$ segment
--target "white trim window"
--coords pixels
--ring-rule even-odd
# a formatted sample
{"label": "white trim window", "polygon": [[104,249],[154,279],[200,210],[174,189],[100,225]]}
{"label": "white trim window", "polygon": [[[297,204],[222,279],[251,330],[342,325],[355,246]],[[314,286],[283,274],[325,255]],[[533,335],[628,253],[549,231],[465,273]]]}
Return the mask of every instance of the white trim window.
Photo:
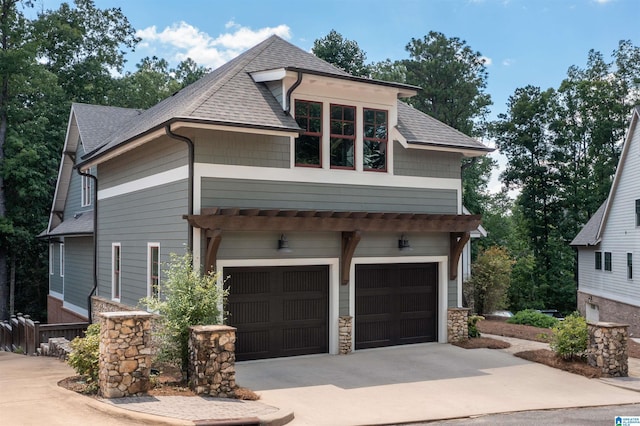
{"label": "white trim window", "polygon": [[59,258],[60,266],[60,277],[64,277],[64,243],[63,243],[58,247],[60,247],[59,250],[60,260]]}
{"label": "white trim window", "polygon": [[148,243],[147,258],[147,297],[159,298],[160,294],[160,243]]}
{"label": "white trim window", "polygon": [[81,175],[81,207],[87,207],[92,205],[93,193],[93,181],[89,176]]}
{"label": "white trim window", "polygon": [[112,243],[112,299],[116,301],[120,301],[121,295],[121,266],[122,268],[121,259],[121,243]]}
{"label": "white trim window", "polygon": [[54,275],[54,256],[55,258],[54,252],[55,248],[54,244],[50,243],[49,246],[49,273],[50,275]]}

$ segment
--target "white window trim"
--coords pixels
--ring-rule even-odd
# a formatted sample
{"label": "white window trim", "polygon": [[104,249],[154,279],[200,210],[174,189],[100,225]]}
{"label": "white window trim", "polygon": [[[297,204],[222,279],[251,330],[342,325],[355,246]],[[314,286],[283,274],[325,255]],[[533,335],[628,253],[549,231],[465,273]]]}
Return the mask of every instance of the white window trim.
{"label": "white window trim", "polygon": [[151,278],[152,271],[151,252],[152,248],[158,248],[158,296],[160,296],[160,282],[161,278],[160,261],[160,242],[148,242],[147,245],[147,297],[152,297],[152,293]]}
{"label": "white window trim", "polygon": [[60,257],[59,262],[60,270],[59,275],[60,273],[60,277],[64,277],[64,251],[65,253],[64,247],[64,243],[61,243],[59,247],[59,251]]}
{"label": "white window trim", "polygon": [[92,200],[93,184],[92,179],[85,175],[81,175],[81,207],[87,207],[92,205]]}
{"label": "white window trim", "polygon": [[[111,284],[112,282],[111,291],[112,301],[120,302],[122,289],[121,283],[122,281],[122,252],[121,243],[117,242],[112,244],[111,257]],[[114,249],[118,246],[119,262],[119,268],[118,281],[116,284],[115,276],[116,253]],[[116,297],[116,285],[118,289],[118,297]]]}
{"label": "white window trim", "polygon": [[54,275],[54,266],[55,256],[54,249],[55,251],[55,246],[52,242],[49,245],[49,273],[50,275]]}

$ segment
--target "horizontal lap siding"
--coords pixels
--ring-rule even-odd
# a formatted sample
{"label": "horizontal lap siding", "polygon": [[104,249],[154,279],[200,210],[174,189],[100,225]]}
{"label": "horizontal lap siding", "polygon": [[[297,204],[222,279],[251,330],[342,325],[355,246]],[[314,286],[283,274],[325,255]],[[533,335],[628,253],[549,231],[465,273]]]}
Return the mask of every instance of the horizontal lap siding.
{"label": "horizontal lap siding", "polygon": [[99,189],[107,189],[122,184],[187,165],[187,144],[181,141],[169,138],[165,136],[134,149],[99,166]]}
{"label": "horizontal lap siding", "polygon": [[410,176],[459,179],[461,175],[461,154],[457,153],[412,149],[407,149],[397,142],[394,145],[394,175],[401,176]]}
{"label": "horizontal lap siding", "polygon": [[49,285],[50,291],[53,291],[62,294],[64,290],[63,279],[60,275],[60,243],[55,243],[49,246],[53,248],[53,254],[52,258],[53,262],[53,274],[49,274]]}
{"label": "horizontal lap siding", "polygon": [[202,207],[228,207],[278,209],[324,210],[351,211],[423,213],[442,214],[455,214],[457,210],[457,194],[455,190],[381,187],[377,186],[325,184],[293,182],[257,181],[238,179],[202,178]]}
{"label": "horizontal lap siding", "polygon": [[87,309],[87,298],[93,286],[93,238],[89,237],[67,237],[65,240],[65,259],[64,298],[65,302],[70,303],[83,309]]}
{"label": "horizontal lap siding", "polygon": [[[640,266],[640,227],[636,227],[635,200],[640,198],[640,127],[636,126],[635,131],[628,140],[629,145],[624,162],[616,175],[617,187],[610,202],[610,210],[600,244],[595,248],[603,253],[603,270],[595,270],[594,252],[590,249],[580,249],[579,277],[581,290],[586,291],[592,288],[613,299],[640,305],[640,268],[636,266],[633,279],[627,279],[627,253],[632,253],[634,263]],[[612,252],[612,271],[604,271],[604,252]]]}
{"label": "horizontal lap siding", "polygon": [[[121,243],[122,261],[122,275],[121,302],[135,307],[140,298],[147,296],[147,242],[160,243],[160,260],[163,264],[169,261],[169,253],[183,254],[186,250],[188,223],[181,217],[187,213],[187,181],[184,180],[124,195],[101,200],[99,206],[100,215],[99,224],[99,294],[104,297],[111,298],[111,251],[112,243],[117,242]],[[164,264],[161,273],[161,286],[164,273]]]}
{"label": "horizontal lap siding", "polygon": [[230,165],[282,168],[290,168],[290,151],[291,141],[289,137],[216,131],[197,131],[194,136],[195,146],[195,163],[204,163]]}

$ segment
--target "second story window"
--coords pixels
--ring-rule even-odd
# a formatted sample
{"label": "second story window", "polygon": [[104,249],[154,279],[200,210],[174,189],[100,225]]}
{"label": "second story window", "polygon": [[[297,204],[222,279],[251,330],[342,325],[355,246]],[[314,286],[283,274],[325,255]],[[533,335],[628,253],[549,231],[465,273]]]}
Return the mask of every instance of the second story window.
{"label": "second story window", "polygon": [[640,199],[636,199],[638,200],[635,200],[635,210],[636,222],[636,226],[639,226],[640,228]]}
{"label": "second story window", "polygon": [[386,171],[387,165],[386,165],[388,132],[387,131],[387,111],[370,109],[363,109],[364,118],[363,127],[363,166],[364,170],[377,171]]}
{"label": "second story window", "polygon": [[81,206],[84,207],[90,206],[92,204],[92,200],[93,194],[92,195],[93,188],[93,184],[92,179],[86,176],[82,175],[81,178]]}
{"label": "second story window", "polygon": [[295,118],[298,124],[303,129],[300,135],[295,141],[295,162],[296,166],[321,167],[321,152],[322,130],[322,103],[296,100],[295,105]]}
{"label": "second story window", "polygon": [[355,107],[338,105],[331,105],[330,114],[330,163],[332,168],[340,168],[355,169],[354,157],[355,143],[355,120],[356,114]]}
{"label": "second story window", "polygon": [[595,252],[595,269],[598,270],[602,270],[602,252]]}

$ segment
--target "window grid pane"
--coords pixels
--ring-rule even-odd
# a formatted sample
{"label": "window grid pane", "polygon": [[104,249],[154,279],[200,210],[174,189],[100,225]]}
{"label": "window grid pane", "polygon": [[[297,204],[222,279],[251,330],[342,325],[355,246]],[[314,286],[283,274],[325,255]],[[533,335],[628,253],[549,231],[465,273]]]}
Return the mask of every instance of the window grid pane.
{"label": "window grid pane", "polygon": [[295,101],[295,120],[302,129],[301,135],[295,141],[295,162],[296,166],[321,167],[321,149],[320,149],[322,137],[322,103],[305,101]]}
{"label": "window grid pane", "polygon": [[612,271],[612,256],[611,252],[605,252],[605,257],[604,261],[605,265],[605,270],[608,271]]}
{"label": "window grid pane", "polygon": [[602,268],[602,252],[596,252],[595,255],[595,269],[597,270],[601,270]]}
{"label": "window grid pane", "polygon": [[365,170],[386,171],[387,128],[387,111],[368,109],[364,109],[363,114],[364,118],[363,129],[363,153],[364,151],[363,165]]}
{"label": "window grid pane", "polygon": [[113,246],[113,293],[112,297],[115,299],[120,299],[121,279],[121,250],[120,246],[115,245],[117,246]]}
{"label": "window grid pane", "polygon": [[355,107],[338,105],[331,105],[330,136],[330,163],[332,168],[338,168],[355,169],[354,155],[355,139]]}
{"label": "window grid pane", "polygon": [[632,253],[627,253],[627,275],[628,279],[632,279],[633,277],[632,258]]}

